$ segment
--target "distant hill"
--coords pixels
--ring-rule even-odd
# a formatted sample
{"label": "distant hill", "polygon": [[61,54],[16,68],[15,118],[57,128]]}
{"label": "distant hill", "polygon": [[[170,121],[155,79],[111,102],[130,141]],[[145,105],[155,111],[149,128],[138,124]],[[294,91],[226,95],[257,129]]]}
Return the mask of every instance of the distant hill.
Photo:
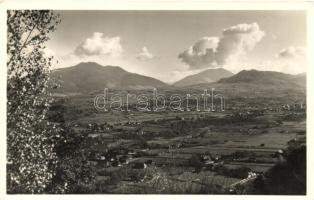
{"label": "distant hill", "polygon": [[185,87],[187,89],[195,89],[200,90],[214,88],[218,92],[227,97],[238,97],[251,98],[260,97],[264,98],[277,97],[285,97],[290,96],[294,98],[300,97],[304,98],[306,95],[306,74],[292,75],[279,72],[269,71],[248,70],[244,70],[232,76],[227,78],[223,78],[216,82],[210,83],[203,83]]}
{"label": "distant hill", "polygon": [[306,73],[300,73],[302,74],[295,75],[293,78],[293,80],[297,83],[301,84],[299,85],[304,85],[305,88],[306,84]]}
{"label": "distant hill", "polygon": [[271,71],[246,70],[243,70],[233,76],[227,78],[223,78],[218,81],[218,83],[249,83],[253,84],[270,85],[274,85],[278,87],[283,87],[292,86],[290,87],[299,86],[305,86],[305,74],[294,75]]}
{"label": "distant hill", "polygon": [[83,93],[90,92],[98,90],[103,90],[106,86],[107,88],[122,89],[146,89],[156,87],[156,88],[167,87],[166,83],[150,77],[128,72],[120,67],[114,66],[102,66],[94,62],[84,62],[71,67],[54,70],[51,75],[53,78],[57,79],[60,85],[56,92],[67,93]]}
{"label": "distant hill", "polygon": [[233,75],[233,73],[222,68],[218,68],[216,69],[209,69],[193,75],[188,76],[178,81],[173,84],[174,86],[181,87],[198,84],[201,83],[206,83],[215,82],[223,78],[229,77]]}

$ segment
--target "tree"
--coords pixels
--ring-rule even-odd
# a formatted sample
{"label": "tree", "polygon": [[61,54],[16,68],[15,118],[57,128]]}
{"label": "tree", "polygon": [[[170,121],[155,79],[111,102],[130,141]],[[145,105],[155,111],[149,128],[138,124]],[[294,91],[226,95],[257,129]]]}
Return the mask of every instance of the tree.
{"label": "tree", "polygon": [[299,141],[291,141],[287,144],[289,145],[284,154],[284,161],[278,163],[271,168],[262,176],[258,176],[254,181],[250,183],[245,185],[241,190],[241,194],[251,194],[284,195],[306,195],[306,146],[297,142]]}
{"label": "tree", "polygon": [[269,194],[302,195],[306,194],[306,145],[301,145],[299,146],[289,146],[284,156],[285,157],[285,161],[276,165],[268,171],[265,175],[265,184],[266,192]]}
{"label": "tree", "polygon": [[87,139],[87,135],[83,133],[79,133],[75,132],[69,127],[64,126],[60,134],[63,140],[59,141],[56,145],[56,154],[59,161],[56,166],[56,172],[47,188],[47,192],[52,193],[61,193],[78,194],[95,193],[96,185],[96,170],[94,165],[89,162],[89,158],[91,155],[91,145]]}
{"label": "tree", "polygon": [[48,90],[49,73],[52,64],[53,58],[45,55],[45,42],[49,40],[49,34],[55,30],[60,21],[60,17],[52,11],[44,10],[9,10],[7,13],[7,75],[7,187],[8,193],[42,193],[51,180],[54,174],[54,166],[56,166],[57,159],[54,150],[54,146],[58,139],[58,128],[46,120],[46,114],[50,104],[51,100]]}

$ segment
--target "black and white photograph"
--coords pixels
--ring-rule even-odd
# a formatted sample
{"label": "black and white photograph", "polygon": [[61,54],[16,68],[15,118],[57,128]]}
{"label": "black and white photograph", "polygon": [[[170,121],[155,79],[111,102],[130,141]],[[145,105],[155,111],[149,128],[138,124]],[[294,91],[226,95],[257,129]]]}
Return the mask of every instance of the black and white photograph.
{"label": "black and white photograph", "polygon": [[11,196],[18,194],[70,194],[125,195],[129,194],[188,195],[294,195],[306,197],[310,192],[307,160],[308,146],[307,112],[310,102],[306,97],[312,88],[307,88],[309,47],[308,22],[308,11],[304,9],[235,9],[136,9],[45,9],[27,9],[11,8],[3,9],[6,20],[4,48],[0,48],[6,63],[4,100],[6,108],[4,131],[2,139],[6,145],[4,150],[5,160],[0,162],[5,170],[5,194]]}

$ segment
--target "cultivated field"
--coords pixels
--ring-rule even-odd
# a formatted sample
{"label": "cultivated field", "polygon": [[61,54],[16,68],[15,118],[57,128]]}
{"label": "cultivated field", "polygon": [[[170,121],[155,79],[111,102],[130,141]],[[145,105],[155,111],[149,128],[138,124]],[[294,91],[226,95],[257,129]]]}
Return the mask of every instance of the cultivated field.
{"label": "cultivated field", "polygon": [[63,105],[65,122],[76,134],[84,136],[88,145],[84,147],[89,153],[89,161],[95,167],[97,186],[101,192],[110,193],[223,193],[234,192],[234,186],[248,182],[247,178],[249,174],[262,175],[278,163],[282,162],[284,153],[289,141],[300,141],[305,143],[306,126],[305,121],[305,108],[283,109],[277,101],[274,106],[263,108],[257,106],[253,108],[245,109],[235,106],[222,112],[202,112],[192,111],[172,112],[168,111],[154,112],[142,112],[138,111],[124,112],[113,111],[107,112],[93,112],[92,95],[88,96],[75,95],[70,97],[62,97],[59,104]]}

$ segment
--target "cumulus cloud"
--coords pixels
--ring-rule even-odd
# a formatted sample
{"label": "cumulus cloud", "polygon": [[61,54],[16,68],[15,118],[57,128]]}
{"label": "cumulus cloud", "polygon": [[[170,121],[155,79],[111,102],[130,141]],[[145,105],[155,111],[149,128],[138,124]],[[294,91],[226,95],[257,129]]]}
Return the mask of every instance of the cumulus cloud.
{"label": "cumulus cloud", "polygon": [[304,47],[298,47],[290,46],[290,47],[283,49],[278,53],[277,57],[283,59],[301,59],[305,58],[306,54],[306,51]]}
{"label": "cumulus cloud", "polygon": [[305,72],[306,70],[307,65],[306,60],[306,48],[304,47],[297,47],[291,46],[289,47],[281,50],[277,55],[275,60],[273,64],[273,66],[275,65],[281,68],[282,73],[283,72],[295,74]]}
{"label": "cumulus cloud", "polygon": [[178,58],[183,62],[187,64],[192,68],[202,68],[210,66],[208,65],[213,65],[215,60],[215,52],[214,52],[218,45],[219,39],[220,38],[214,37],[205,37],[200,39],[194,44],[194,45],[190,47],[182,53],[179,54]]}
{"label": "cumulus cloud", "polygon": [[136,56],[136,58],[143,61],[145,60],[149,60],[154,58],[153,54],[148,51],[150,50],[146,49],[148,48],[144,46],[141,51],[142,52],[139,52]]}
{"label": "cumulus cloud", "polygon": [[223,65],[234,59],[236,60],[240,55],[243,55],[252,50],[256,45],[262,39],[265,34],[264,32],[260,30],[259,26],[256,22],[251,24],[241,24],[228,28],[223,31],[223,35],[220,40],[217,48],[216,57],[216,61],[218,65]]}
{"label": "cumulus cloud", "polygon": [[259,27],[258,23],[254,23],[250,24],[240,24],[224,29],[220,38],[214,37],[205,37],[197,41],[194,45],[190,47],[182,53],[179,54],[178,58],[183,62],[190,66],[191,69],[220,66],[236,61],[240,58],[239,57],[244,55],[255,47],[257,43],[259,43],[265,34]]}
{"label": "cumulus cloud", "polygon": [[122,45],[121,45],[120,41],[120,37],[108,37],[103,35],[105,34],[98,32],[94,32],[92,36],[88,38],[83,42],[79,45],[77,47],[74,52],[77,56],[81,57],[90,56],[105,56],[116,57],[121,55],[123,51]]}
{"label": "cumulus cloud", "polygon": [[[276,53],[272,59],[266,60],[261,60],[260,63],[256,64],[255,67],[260,70],[277,71],[290,74],[297,74],[302,73],[307,71],[306,52],[306,48],[304,47],[289,47],[283,49],[277,53]],[[254,65],[250,64],[248,66],[252,67]],[[243,66],[242,64],[241,67]]]}

